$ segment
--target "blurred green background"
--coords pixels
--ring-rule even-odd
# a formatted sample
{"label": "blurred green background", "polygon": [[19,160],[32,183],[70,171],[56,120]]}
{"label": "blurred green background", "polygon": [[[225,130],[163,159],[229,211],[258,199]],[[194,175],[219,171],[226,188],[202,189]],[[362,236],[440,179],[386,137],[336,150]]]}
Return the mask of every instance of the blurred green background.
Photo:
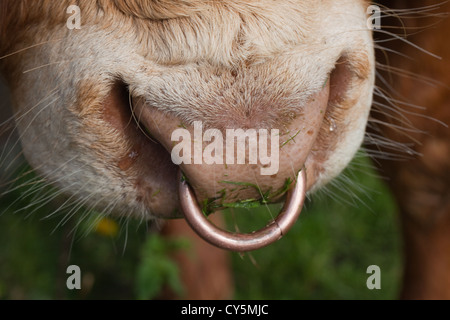
{"label": "blurred green background", "polygon": [[[179,279],[179,270],[169,255],[178,250],[190,250],[187,239],[163,239],[154,232],[154,226],[138,221],[105,219],[93,213],[87,215],[83,208],[70,209],[50,216],[61,204],[55,203],[35,202],[46,192],[39,188],[39,178],[27,176],[18,180],[0,198],[0,299],[156,299],[161,289],[167,286],[182,294],[183,289]],[[274,245],[246,255],[231,253],[235,287],[235,299],[395,299],[398,294],[401,276],[401,248],[395,206],[384,184],[371,167],[371,162],[361,153],[341,177],[309,200],[299,220],[290,233]],[[231,230],[237,225],[241,231],[249,231],[260,227],[278,211],[277,205],[246,211],[235,210],[225,214]],[[66,285],[68,263],[81,266],[83,291],[68,291]],[[381,290],[369,290],[365,284],[369,276],[366,272],[369,265],[378,265],[381,269]]]}

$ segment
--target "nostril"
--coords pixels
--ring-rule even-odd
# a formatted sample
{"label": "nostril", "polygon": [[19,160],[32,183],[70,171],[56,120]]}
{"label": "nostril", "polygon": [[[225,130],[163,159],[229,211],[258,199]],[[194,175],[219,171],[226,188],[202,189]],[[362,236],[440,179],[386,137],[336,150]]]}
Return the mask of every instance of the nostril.
{"label": "nostril", "polygon": [[346,55],[342,55],[337,61],[334,69],[331,73],[328,80],[330,84],[330,92],[328,104],[322,127],[323,128],[319,136],[319,140],[322,144],[327,138],[329,133],[337,134],[342,128],[337,124],[340,123],[345,122],[343,118],[348,110],[354,104],[346,104],[342,102],[348,99],[347,98],[350,87],[355,76],[355,74],[352,70],[350,62]]}
{"label": "nostril", "polygon": [[337,62],[335,68],[332,72],[330,76],[330,90],[329,105],[336,105],[340,103],[344,100],[350,84],[354,75],[351,68],[348,58],[346,56],[342,56]]}
{"label": "nostril", "polygon": [[172,199],[177,199],[176,184],[177,167],[170,160],[170,155],[156,138],[149,139],[151,131],[139,121],[139,115],[135,114],[135,110],[132,106],[132,99],[126,83],[122,81],[117,81],[111,87],[101,106],[100,113],[104,126],[108,132],[108,139],[102,139],[103,152],[108,153],[108,159],[116,168],[118,176],[123,179],[134,183],[135,191],[124,190],[128,197],[135,198],[139,205],[151,209],[151,215],[164,218],[172,218],[177,216],[178,203]]}
{"label": "nostril", "polygon": [[140,134],[155,144],[160,144],[149,129],[145,125],[141,120],[141,114],[136,112],[133,106],[136,103],[140,103],[140,99],[134,100],[129,90],[129,86],[122,80],[117,80],[112,86],[110,92],[103,105],[103,118],[117,130],[124,132],[127,136]]}
{"label": "nostril", "polygon": [[127,107],[129,104],[129,95],[128,86],[122,81],[118,80],[112,85],[109,93],[102,105],[102,115],[103,119],[109,123],[114,129],[119,130],[125,130],[129,126],[132,115],[131,109]]}

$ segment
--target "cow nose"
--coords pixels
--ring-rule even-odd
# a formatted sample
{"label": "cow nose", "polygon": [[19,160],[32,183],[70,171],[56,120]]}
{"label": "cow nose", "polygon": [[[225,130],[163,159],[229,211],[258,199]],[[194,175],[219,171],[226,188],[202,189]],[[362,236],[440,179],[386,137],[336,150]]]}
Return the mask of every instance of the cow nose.
{"label": "cow nose", "polygon": [[[170,109],[164,110],[137,100],[133,107],[136,117],[154,139],[161,143],[170,154],[173,162],[180,167],[186,180],[193,189],[199,203],[206,212],[235,205],[250,206],[255,203],[277,202],[282,198],[303,167],[312,149],[322,124],[328,102],[330,89],[329,80],[321,90],[309,98],[308,102],[298,107],[295,116],[279,121],[261,121],[261,123],[276,123],[269,127],[258,126],[258,122],[249,127],[250,119],[243,117],[234,119],[219,127],[221,119],[214,119],[214,122],[201,119],[189,123],[181,116],[172,113]],[[258,119],[263,119],[265,115],[258,115]],[[216,129],[211,123],[217,124]]]}

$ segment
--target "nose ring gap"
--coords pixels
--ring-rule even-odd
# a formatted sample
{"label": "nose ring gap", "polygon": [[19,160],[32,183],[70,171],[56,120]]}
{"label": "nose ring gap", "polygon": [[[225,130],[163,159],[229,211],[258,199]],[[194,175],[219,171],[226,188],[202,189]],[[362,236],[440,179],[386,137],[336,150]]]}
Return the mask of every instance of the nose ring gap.
{"label": "nose ring gap", "polygon": [[295,184],[289,189],[285,203],[281,211],[275,220],[271,222],[265,227],[255,232],[246,234],[242,233],[233,233],[221,229],[209,221],[200,208],[193,190],[185,179],[182,179],[182,174],[180,169],[179,176],[179,195],[182,209],[186,220],[193,230],[203,239],[213,245],[220,248],[232,251],[241,252],[246,252],[256,250],[267,246],[283,237],[295,223],[301,213],[304,203],[306,195],[306,170],[304,169],[298,173]]}

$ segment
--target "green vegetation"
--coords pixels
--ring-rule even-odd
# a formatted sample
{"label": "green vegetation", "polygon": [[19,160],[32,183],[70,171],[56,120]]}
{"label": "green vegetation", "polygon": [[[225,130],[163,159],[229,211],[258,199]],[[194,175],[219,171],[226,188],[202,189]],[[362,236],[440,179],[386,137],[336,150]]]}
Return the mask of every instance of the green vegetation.
{"label": "green vegetation", "polygon": [[[62,203],[54,203],[43,206],[39,203],[29,206],[36,194],[26,196],[35,186],[31,182],[0,198],[0,299],[141,299],[156,298],[160,290],[169,287],[176,292],[183,292],[179,279],[177,266],[170,258],[171,253],[181,250],[189,250],[189,245],[185,239],[163,240],[150,231],[156,227],[139,221],[117,220],[118,230],[112,223],[97,215],[86,216],[81,209],[76,213],[69,210],[44,218],[60,207]],[[235,279],[235,299],[394,299],[397,295],[401,270],[399,232],[393,203],[383,184],[365,167],[362,174],[349,170],[344,177],[357,183],[360,187],[350,187],[345,184],[338,184],[328,192],[314,197],[307,204],[298,222],[289,234],[272,246],[247,255],[231,254]],[[241,232],[249,232],[263,226],[278,213],[279,206],[263,206],[250,210],[234,208],[228,209],[226,215],[231,231],[237,226]],[[80,265],[83,275],[81,291],[68,291],[65,286],[67,267],[71,264]],[[369,291],[366,286],[367,268],[371,265],[378,265],[381,269],[382,290]],[[367,159],[359,159],[353,166],[359,168],[367,166]],[[354,201],[357,196],[362,201]],[[70,219],[69,214],[76,215]]]}
{"label": "green vegetation", "polygon": [[[226,188],[216,193],[220,195],[213,199],[207,199],[203,201],[202,212],[207,216],[218,210],[230,208],[251,209],[260,208],[261,206],[273,203],[275,199],[284,194],[288,191],[293,182],[291,178],[288,178],[280,189],[272,193],[272,188],[265,192],[262,191],[256,184],[245,182],[223,181],[219,181],[219,183],[224,184],[232,185],[241,187],[238,191],[251,188],[256,190],[256,192],[262,197],[259,199],[249,199],[232,202],[227,202]],[[256,212],[261,213],[261,210]],[[231,191],[237,190],[235,189]]]}
{"label": "green vegetation", "polygon": [[[396,210],[391,198],[379,180],[368,176],[365,173],[357,176],[367,189],[374,190],[369,193],[372,199],[364,198],[360,200],[364,202],[354,206],[342,202],[351,201],[351,197],[344,191],[335,190],[334,197],[341,197],[343,201],[337,201],[327,197],[318,197],[308,203],[295,226],[282,240],[268,247],[244,256],[233,254],[233,261],[237,299],[394,299],[398,296],[401,274],[401,260],[399,233],[395,214]],[[255,213],[234,212],[229,218],[230,225],[238,224],[240,230],[249,232],[255,227],[250,227],[256,220],[260,220],[257,214],[268,217],[277,214],[280,208],[273,206],[263,212]],[[378,265],[381,269],[381,290],[368,290],[366,286],[367,275],[366,270],[371,265]],[[258,222],[260,227],[266,222]],[[245,230],[242,225],[249,226]]]}

